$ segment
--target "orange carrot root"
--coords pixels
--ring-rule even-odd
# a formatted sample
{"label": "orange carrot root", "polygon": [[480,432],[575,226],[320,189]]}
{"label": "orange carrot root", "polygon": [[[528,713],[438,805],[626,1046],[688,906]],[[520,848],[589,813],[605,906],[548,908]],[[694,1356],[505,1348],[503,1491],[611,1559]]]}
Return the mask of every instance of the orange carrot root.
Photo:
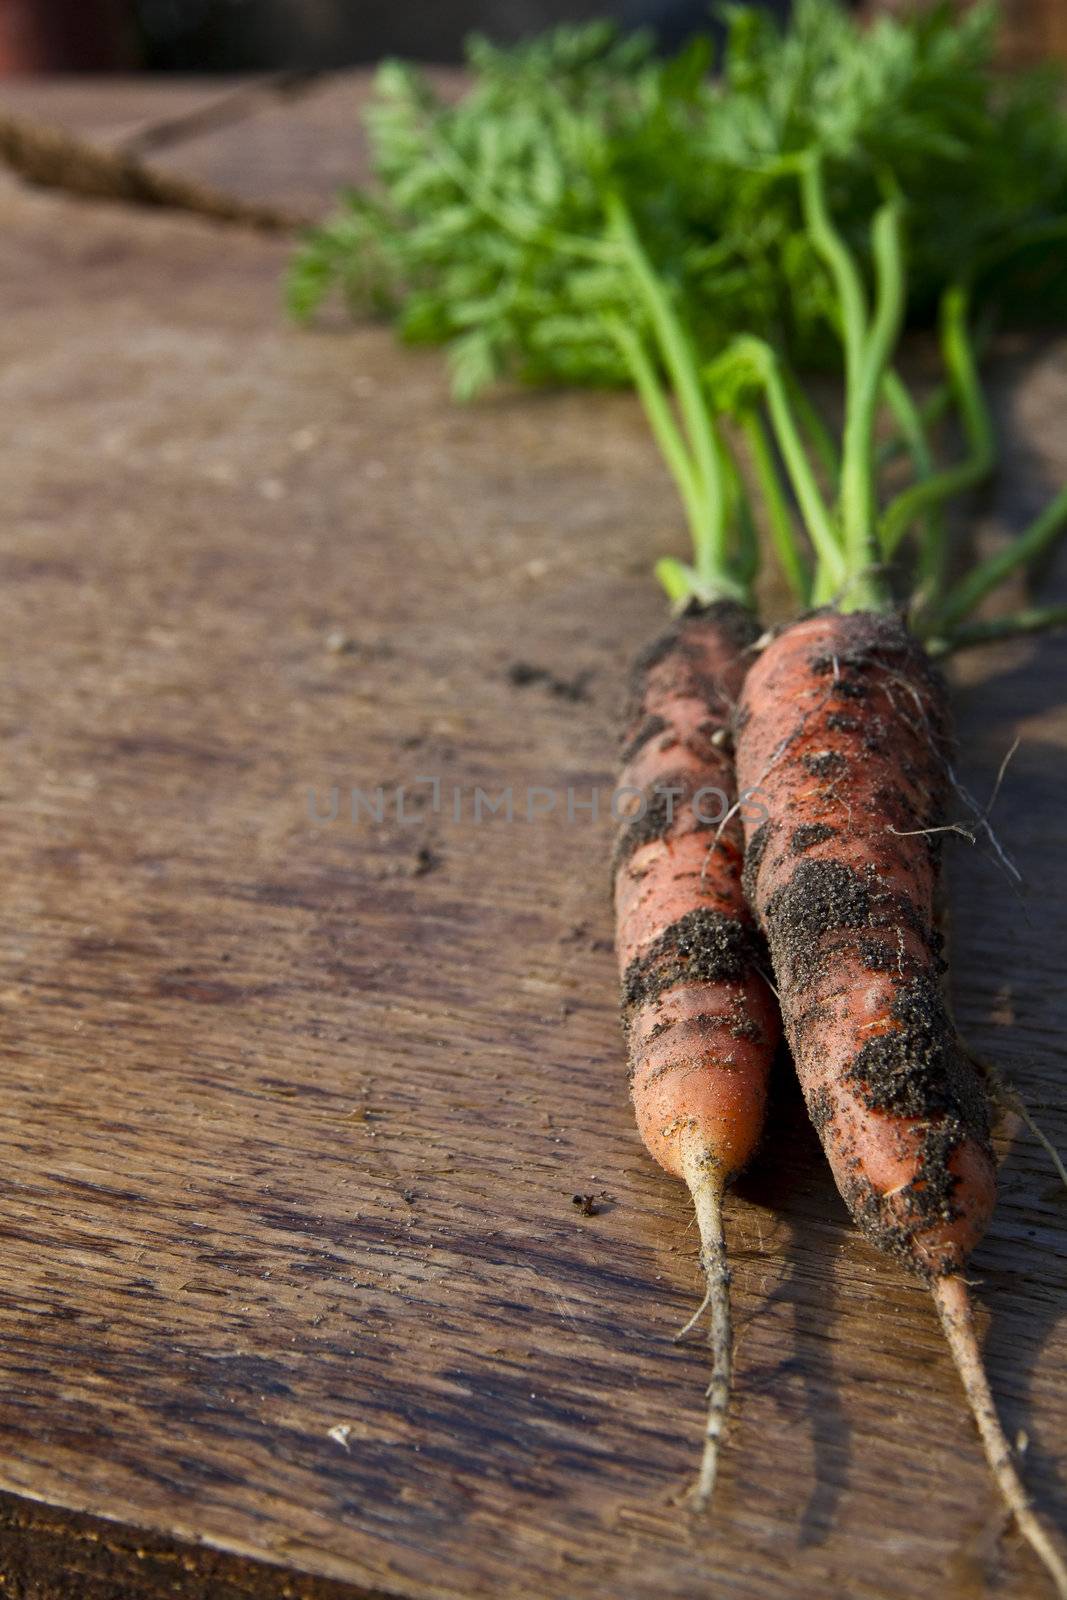
{"label": "orange carrot root", "polygon": [[746,650],[757,634],[745,611],[729,603],[689,610],[637,663],[620,786],[641,795],[639,813],[621,827],[615,854],[616,939],[635,1113],[642,1138],[657,1162],[689,1186],[699,1228],[707,1295],[693,1323],[710,1307],[709,1342],[712,1358],[703,1462],[693,1501],[703,1508],[711,1498],[730,1392],[731,1356],[729,1282],[721,1217],[722,1189],[750,1158],[762,1133],[769,1075],[780,1029],[774,1000],[760,972],[761,952],[741,885],[742,841],[738,819],[719,827],[736,796],[727,732],[747,664]]}
{"label": "orange carrot root", "polygon": [[964,1280],[955,1274],[933,1279],[931,1289],[944,1332],[980,1435],[990,1470],[1019,1530],[1051,1575],[1061,1600],[1067,1600],[1067,1564],[1034,1511],[1015,1464],[1013,1454],[998,1417],[977,1342],[970,1296]]}
{"label": "orange carrot root", "polygon": [[915,641],[895,618],[866,613],[818,613],[782,631],[760,656],[743,688],[737,749],[738,786],[759,792],[766,818],[749,832],[745,874],[750,898],[768,938],[786,1031],[810,1112],[851,1215],[873,1241],[927,1278],[959,1270],[987,1224],[996,1197],[988,1102],[981,1078],[959,1041],[945,1005],[935,905],[940,832],[949,785],[948,708],[944,685]]}
{"label": "orange carrot root", "polygon": [[1067,1565],[1030,1505],[994,1406],[977,1345],[969,1296],[960,1271],[987,1224],[996,1197],[986,1084],[952,1026],[941,991],[942,961],[934,908],[943,813],[950,777],[947,697],[942,682],[905,626],[887,615],[821,612],[778,634],[746,678],[739,716],[737,770],[740,787],[761,790],[767,818],[747,839],[746,886],[770,945],[784,1022],[809,1110],[851,1214],[878,1247],[899,1257],[929,1284],[996,1483],[1018,1526],[1067,1600]]}

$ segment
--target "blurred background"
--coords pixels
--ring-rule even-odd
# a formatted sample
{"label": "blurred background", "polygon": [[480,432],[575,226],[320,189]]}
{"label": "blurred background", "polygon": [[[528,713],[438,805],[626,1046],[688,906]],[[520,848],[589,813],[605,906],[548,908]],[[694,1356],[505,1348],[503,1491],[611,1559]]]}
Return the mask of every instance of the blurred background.
{"label": "blurred background", "polygon": [[[328,69],[369,62],[391,52],[426,61],[450,62],[461,58],[463,37],[474,29],[506,42],[561,21],[613,15],[625,26],[652,25],[666,47],[708,24],[707,0],[0,0],[0,75],[65,72],[137,71],[189,73]],[[1015,62],[1067,55],[1067,0],[1002,0],[1004,57]],[[860,9],[870,12],[899,5],[902,0],[865,0]],[[783,12],[789,0],[763,0],[768,9]]]}

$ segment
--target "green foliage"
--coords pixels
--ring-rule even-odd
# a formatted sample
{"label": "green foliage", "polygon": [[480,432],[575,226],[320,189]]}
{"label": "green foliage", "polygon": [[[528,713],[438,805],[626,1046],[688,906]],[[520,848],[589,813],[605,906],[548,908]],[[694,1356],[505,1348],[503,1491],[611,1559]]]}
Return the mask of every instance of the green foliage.
{"label": "green foliage", "polygon": [[[692,565],[668,556],[656,568],[670,599],[749,598],[759,555],[747,493],[724,417],[745,442],[776,556],[799,601],[866,609],[914,590],[916,625],[945,642],[1006,573],[1046,550],[1067,524],[1065,492],[1007,554],[990,560],[947,593],[946,503],[989,473],[996,454],[982,399],[967,306],[1053,320],[1067,315],[1067,124],[1053,75],[1006,76],[993,69],[995,12],[983,2],[958,15],[949,1],[860,28],[838,0],[798,0],[785,30],[752,5],[728,5],[725,49],[715,77],[707,38],[664,60],[646,35],[621,36],[609,23],[563,28],[508,51],[474,39],[469,48],[472,88],[457,105],[440,99],[422,73],[396,62],[381,67],[368,119],[377,186],[348,194],[335,215],[305,238],[287,279],[289,310],[306,319],[334,292],[354,311],[388,316],[406,341],[446,345],[455,394],[469,400],[502,376],[533,383],[633,384],[681,497],[693,539]],[[892,365],[901,322],[930,320],[940,305],[948,399],[959,409],[970,455],[939,469],[919,408]],[[916,480],[882,507],[877,420],[886,403],[908,442]],[[835,444],[794,375],[805,363],[845,368],[844,423]]]}
{"label": "green foliage", "polygon": [[290,271],[287,300],[294,315],[307,318],[336,289],[355,313],[374,311],[393,317],[405,340],[448,344],[456,391],[468,397],[504,373],[534,383],[617,383],[630,380],[618,343],[605,329],[614,317],[645,334],[648,312],[606,231],[605,202],[614,193],[623,199],[648,257],[700,350],[712,356],[740,331],[770,339],[796,363],[836,361],[835,292],[803,221],[794,168],[799,156],[814,150],[823,156],[834,222],[866,273],[870,272],[869,218],[888,187],[905,199],[910,256],[909,311],[912,320],[928,318],[946,284],[972,275],[1012,310],[1067,308],[1067,255],[1061,230],[1067,217],[1067,132],[1054,81],[1044,74],[1006,81],[992,70],[993,12],[982,4],[958,19],[947,4],[861,29],[835,0],[799,0],[786,31],[749,5],[727,7],[727,41],[717,80],[710,77],[711,44],[700,37],[672,59],[657,59],[648,35],[620,36],[609,23],[563,28],[506,51],[476,38],[468,48],[473,87],[457,106],[440,101],[422,74],[396,62],[381,67],[368,121],[378,185],[374,194],[348,194],[336,215],[306,237]]}

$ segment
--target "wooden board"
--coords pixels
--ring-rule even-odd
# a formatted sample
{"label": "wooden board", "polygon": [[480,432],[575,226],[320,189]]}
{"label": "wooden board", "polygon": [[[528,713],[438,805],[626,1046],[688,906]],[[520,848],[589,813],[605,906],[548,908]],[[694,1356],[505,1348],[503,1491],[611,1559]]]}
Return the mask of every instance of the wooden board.
{"label": "wooden board", "polygon": [[[516,1600],[777,1600],[1043,1594],[1042,1576],[1014,1536],[998,1545],[996,1504],[925,1294],[854,1236],[784,1073],[766,1146],[728,1207],[739,1337],[736,1411],[714,1521],[694,1528],[679,1504],[698,1452],[705,1367],[699,1347],[671,1343],[697,1297],[695,1242],[681,1193],[644,1156],[631,1125],[617,1021],[606,872],[616,709],[627,659],[664,616],[648,567],[683,538],[675,502],[628,397],[517,395],[463,410],[450,405],[435,355],[402,353],[376,328],[287,329],[277,314],[282,247],[228,228],[0,190],[0,393],[4,403],[2,928],[0,932],[0,1574],[18,1597],[311,1595]],[[983,801],[1014,738],[1023,736],[997,803],[998,835],[1035,887],[1022,901],[981,849],[952,856],[956,1006],[973,1042],[1004,1060],[1061,1145],[1065,848],[1061,787],[1067,643],[1044,640],[973,658],[960,667],[961,775]],[[1066,1204],[1040,1151],[1012,1139],[995,1224],[976,1258],[991,1374],[1010,1427],[1029,1433],[1028,1478],[1045,1513],[1064,1521]],[[1020,351],[1001,367],[1010,452],[1001,486],[981,514],[987,535],[1015,525],[1064,474],[1067,349]],[[382,820],[313,821],[333,786],[386,794]],[[511,787],[521,816],[473,816],[475,791]],[[529,786],[561,795],[557,822],[522,818]],[[516,662],[543,668],[573,693],[513,680]],[[446,810],[417,803],[425,775],[441,779]],[[566,788],[603,809],[566,819]],[[398,785],[417,815],[396,819]],[[592,1217],[572,1201],[603,1195]]]}
{"label": "wooden board", "polygon": [[[343,188],[369,180],[369,150],[363,119],[375,74],[368,68],[324,76],[172,81],[27,79],[0,80],[0,114],[71,133],[96,150],[139,157],[150,171],[274,209],[296,220],[314,221],[329,210]],[[428,79],[443,97],[457,96],[465,77],[457,69],[426,67]]]}
{"label": "wooden board", "polygon": [[[316,218],[329,209],[343,188],[369,180],[369,149],[362,118],[371,90],[373,71],[364,69],[329,76],[309,91],[299,89],[260,100],[253,113],[232,126],[210,128],[171,146],[154,157],[155,166],[256,203],[273,205],[298,215]],[[426,73],[439,93],[455,96],[464,78],[456,69],[429,68]]]}
{"label": "wooden board", "polygon": [[63,76],[0,79],[0,112],[37,121],[112,148],[134,145],[150,130],[179,126],[191,132],[236,116],[239,107],[248,111],[261,95],[276,92],[254,79],[119,78]]}

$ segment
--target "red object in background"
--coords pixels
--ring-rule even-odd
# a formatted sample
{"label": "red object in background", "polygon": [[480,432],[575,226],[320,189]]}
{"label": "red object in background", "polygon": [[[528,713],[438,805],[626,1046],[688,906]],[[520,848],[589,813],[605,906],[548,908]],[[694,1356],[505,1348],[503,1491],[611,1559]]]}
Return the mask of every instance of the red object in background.
{"label": "red object in background", "polygon": [[82,72],[105,71],[133,65],[128,7],[119,0],[0,0],[0,76],[65,71]]}

